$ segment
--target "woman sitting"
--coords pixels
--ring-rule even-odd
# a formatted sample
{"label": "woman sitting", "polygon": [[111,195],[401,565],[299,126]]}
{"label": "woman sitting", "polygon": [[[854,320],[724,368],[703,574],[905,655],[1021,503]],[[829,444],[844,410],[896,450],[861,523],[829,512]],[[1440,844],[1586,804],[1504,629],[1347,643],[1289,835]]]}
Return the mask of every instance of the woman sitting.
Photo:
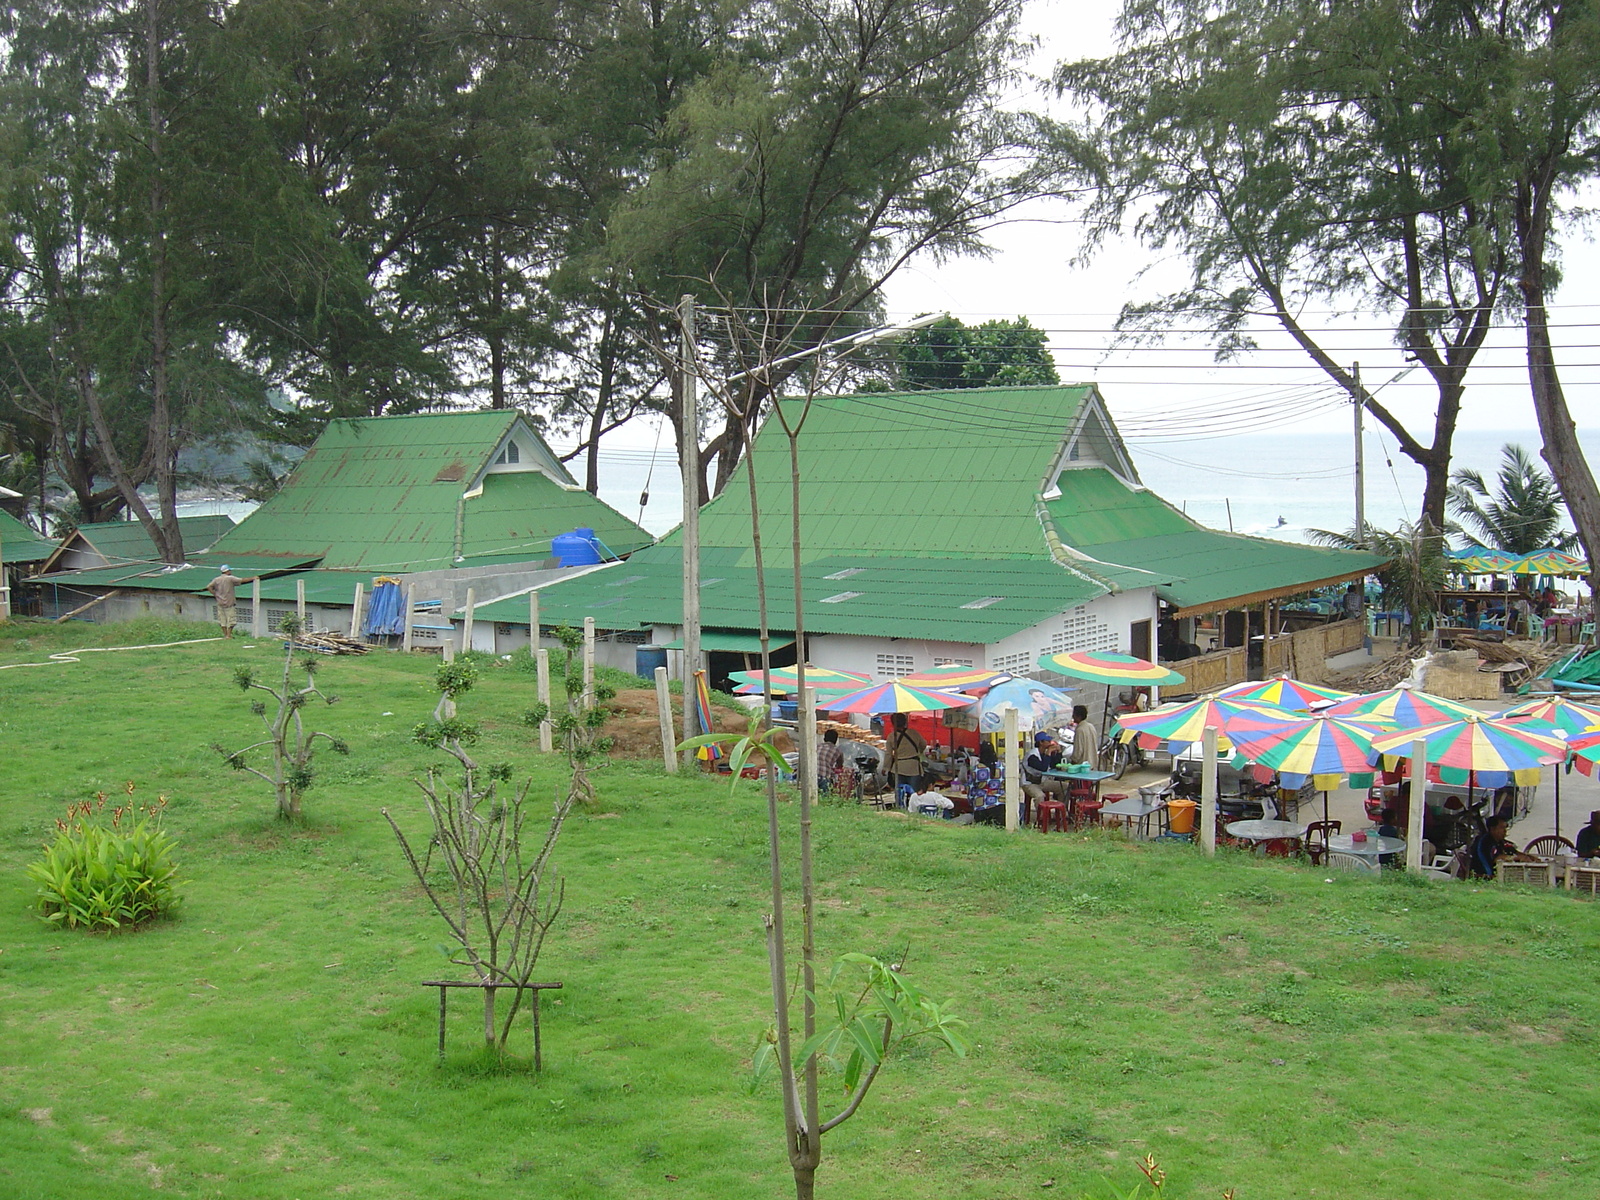
{"label": "woman sitting", "polygon": [[955,801],[934,789],[938,778],[931,774],[924,774],[919,779],[915,790],[906,803],[909,813],[918,814],[923,806],[935,806],[941,816],[952,813],[955,807]]}

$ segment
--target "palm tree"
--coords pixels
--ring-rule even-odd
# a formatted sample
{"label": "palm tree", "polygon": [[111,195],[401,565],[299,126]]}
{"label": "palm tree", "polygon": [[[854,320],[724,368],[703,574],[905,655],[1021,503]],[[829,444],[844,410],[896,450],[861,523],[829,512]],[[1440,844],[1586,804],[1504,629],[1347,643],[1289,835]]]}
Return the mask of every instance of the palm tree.
{"label": "palm tree", "polygon": [[1555,482],[1522,446],[1508,443],[1502,447],[1502,458],[1493,493],[1479,471],[1460,467],[1453,473],[1448,495],[1449,508],[1481,546],[1517,554],[1525,554],[1551,547],[1563,550],[1576,548],[1577,535],[1561,528],[1565,506]]}
{"label": "palm tree", "polygon": [[1395,532],[1369,526],[1363,531],[1336,532],[1314,529],[1307,530],[1307,536],[1317,543],[1348,549],[1362,549],[1385,557],[1389,561],[1375,572],[1381,585],[1383,602],[1389,608],[1400,608],[1411,614],[1410,641],[1413,646],[1421,645],[1423,629],[1429,625],[1439,606],[1439,592],[1446,584],[1446,569],[1443,554],[1444,538],[1424,519],[1415,525],[1403,522]]}

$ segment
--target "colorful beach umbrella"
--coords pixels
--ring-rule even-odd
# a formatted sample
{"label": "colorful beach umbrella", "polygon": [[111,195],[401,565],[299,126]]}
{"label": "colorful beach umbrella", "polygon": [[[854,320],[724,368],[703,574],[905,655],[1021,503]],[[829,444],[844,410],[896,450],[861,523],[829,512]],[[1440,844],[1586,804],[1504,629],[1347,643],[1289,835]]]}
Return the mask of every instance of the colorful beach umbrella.
{"label": "colorful beach umbrella", "polygon": [[1234,734],[1246,731],[1266,731],[1290,726],[1298,719],[1281,710],[1268,706],[1209,696],[1183,703],[1163,705],[1146,712],[1119,714],[1116,725],[1125,741],[1137,736],[1146,748],[1160,748],[1164,742],[1168,751],[1176,753],[1201,740],[1205,728],[1214,726],[1220,731],[1219,751],[1227,750]]}
{"label": "colorful beach umbrella", "polygon": [[1321,709],[1325,715],[1352,718],[1368,723],[1386,724],[1401,728],[1411,728],[1483,716],[1478,711],[1465,704],[1421,692],[1403,683],[1383,691],[1352,696]]}
{"label": "colorful beach umbrella", "polygon": [[1513,560],[1505,569],[1509,573],[1523,575],[1552,576],[1587,575],[1587,562],[1564,552],[1552,549],[1545,549],[1527,554]]}
{"label": "colorful beach umbrella", "polygon": [[899,682],[913,686],[919,686],[954,691],[974,691],[988,689],[1011,680],[1012,676],[1006,672],[977,667],[950,664],[937,666],[927,670],[900,677]]}
{"label": "colorful beach umbrella", "polygon": [[1185,683],[1184,676],[1152,662],[1131,655],[1106,651],[1072,651],[1039,656],[1037,662],[1040,667],[1068,676],[1106,684],[1134,684],[1168,686]]}
{"label": "colorful beach umbrella", "polygon": [[1408,757],[1414,741],[1424,741],[1426,763],[1437,766],[1440,782],[1497,788],[1513,782],[1520,785],[1537,784],[1543,766],[1560,763],[1567,757],[1568,745],[1563,739],[1536,731],[1521,719],[1499,719],[1474,712],[1466,718],[1386,733],[1373,739],[1372,763]]}
{"label": "colorful beach umbrella", "polygon": [[900,712],[907,713],[933,711],[975,704],[976,698],[956,693],[904,685],[897,680],[838,696],[829,696],[819,704],[829,712],[887,713]]}
{"label": "colorful beach umbrella", "polygon": [[1328,792],[1343,785],[1358,789],[1371,788],[1376,773],[1369,761],[1373,739],[1389,730],[1348,719],[1315,714],[1285,728],[1261,731],[1240,731],[1233,736],[1235,762],[1245,761],[1278,772],[1281,787],[1299,789],[1308,781],[1323,794],[1324,821],[1329,819]]}
{"label": "colorful beach umbrella", "polygon": [[1600,762],[1600,730],[1588,733],[1577,735],[1568,740],[1567,745],[1570,752],[1572,764],[1581,772],[1587,776],[1593,777]]}
{"label": "colorful beach umbrella", "polygon": [[1011,679],[990,689],[980,701],[978,711],[979,731],[987,733],[1001,732],[1004,727],[1004,713],[1007,708],[1015,708],[1018,713],[1018,729],[1024,732],[1033,732],[1058,726],[1070,717],[1075,700],[1068,692],[1034,680]]}
{"label": "colorful beach umbrella", "polygon": [[[1496,714],[1500,719],[1520,719],[1538,731],[1567,736],[1569,748],[1576,750],[1578,740],[1592,733],[1600,740],[1600,708],[1558,695],[1537,697]],[[1558,767],[1554,777],[1554,833],[1561,837],[1561,782],[1563,771]],[[1586,759],[1575,753],[1572,764],[1587,773],[1591,768],[1585,766]]]}
{"label": "colorful beach umbrella", "polygon": [[[805,667],[806,685],[821,691],[840,688],[857,689],[872,682],[871,676],[809,665]],[[798,668],[793,665],[772,668],[769,673],[773,692],[789,693],[798,689]],[[733,671],[729,677],[744,687],[753,687],[755,693],[762,691],[763,677],[761,671]],[[740,689],[741,694],[752,694]]]}
{"label": "colorful beach umbrella", "polygon": [[[699,728],[702,733],[711,733],[715,728],[712,717],[709,687],[706,670],[696,670],[694,674],[695,692],[694,700]],[[713,762],[721,759],[724,753],[723,749],[714,743],[699,747],[696,751],[696,757],[703,761]]]}
{"label": "colorful beach umbrella", "polygon": [[1263,704],[1291,711],[1309,711],[1326,707],[1330,703],[1350,698],[1354,693],[1302,682],[1285,675],[1263,681],[1249,681],[1224,687],[1217,696],[1230,700]]}
{"label": "colorful beach umbrella", "polygon": [[1471,546],[1458,551],[1450,551],[1448,556],[1451,560],[1448,569],[1465,574],[1497,574],[1506,572],[1518,556],[1505,552],[1478,546]]}

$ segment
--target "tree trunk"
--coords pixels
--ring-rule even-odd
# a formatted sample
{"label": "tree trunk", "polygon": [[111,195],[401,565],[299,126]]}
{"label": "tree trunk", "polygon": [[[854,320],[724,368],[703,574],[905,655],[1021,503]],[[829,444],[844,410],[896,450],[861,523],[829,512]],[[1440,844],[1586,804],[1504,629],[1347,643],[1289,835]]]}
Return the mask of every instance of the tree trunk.
{"label": "tree trunk", "polygon": [[815,1168],[796,1166],[793,1170],[797,1200],[813,1200],[814,1194]]}
{"label": "tree trunk", "polygon": [[1561,384],[1550,337],[1546,304],[1546,254],[1553,193],[1554,159],[1520,190],[1516,211],[1517,231],[1522,260],[1520,287],[1523,296],[1529,375],[1534,407],[1543,441],[1542,454],[1563,496],[1588,559],[1591,597],[1600,597],[1600,491],[1577,438],[1575,422],[1570,412]]}
{"label": "tree trunk", "polygon": [[487,1047],[492,1050],[498,1049],[499,1044],[497,1035],[495,1015],[495,1005],[496,989],[491,987],[482,988],[484,1000],[484,1034]]}

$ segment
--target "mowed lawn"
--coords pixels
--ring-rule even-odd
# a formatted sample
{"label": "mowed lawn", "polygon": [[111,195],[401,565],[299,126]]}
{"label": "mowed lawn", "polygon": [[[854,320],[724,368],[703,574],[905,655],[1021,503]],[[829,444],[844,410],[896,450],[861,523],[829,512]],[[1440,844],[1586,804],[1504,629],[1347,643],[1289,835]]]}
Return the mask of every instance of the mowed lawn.
{"label": "mowed lawn", "polygon": [[[430,661],[387,654],[325,660],[321,678],[341,703],[311,717],[350,742],[350,757],[324,756],[303,829],[278,825],[266,786],[228,770],[209,746],[253,741],[248,701],[230,682],[234,664],[273,665],[278,647],[212,644],[87,656],[80,663],[0,672],[0,1197],[452,1198],[473,1196],[770,1198],[791,1193],[775,1090],[749,1090],[750,1053],[769,1019],[762,917],[766,910],[764,810],[755,787],[668,777],[652,762],[616,762],[598,775],[602,810],[570,821],[558,853],[568,897],[538,974],[566,984],[544,1010],[545,1073],[530,1072],[531,1029],[521,1027],[511,1069],[490,1069],[476,1048],[478,1012],[464,996],[454,1000],[447,1061],[436,1058],[436,993],[419,982],[448,975],[441,928],[407,875],[380,808],[421,829],[417,776],[435,757],[408,740],[433,703]],[[1599,1191],[1600,906],[1558,894],[1356,878],[1226,853],[1209,862],[1186,846],[1129,844],[1114,836],[1009,835],[825,805],[817,819],[820,949],[889,955],[971,1021],[969,1059],[915,1047],[888,1067],[858,1117],[828,1136],[818,1194],[844,1198],[1077,1196],[1133,1186],[1138,1158],[1154,1153],[1168,1173],[1168,1197],[1260,1197],[1571,1197]],[[25,870],[67,803],[132,781],[143,800],[166,794],[188,884],[177,919],[113,936],[58,931],[33,916]],[[533,696],[529,675],[492,669],[461,709],[486,725],[482,760],[509,760],[547,791],[563,779],[516,718]],[[205,635],[199,626],[11,628],[0,634],[0,665],[70,646]]]}

